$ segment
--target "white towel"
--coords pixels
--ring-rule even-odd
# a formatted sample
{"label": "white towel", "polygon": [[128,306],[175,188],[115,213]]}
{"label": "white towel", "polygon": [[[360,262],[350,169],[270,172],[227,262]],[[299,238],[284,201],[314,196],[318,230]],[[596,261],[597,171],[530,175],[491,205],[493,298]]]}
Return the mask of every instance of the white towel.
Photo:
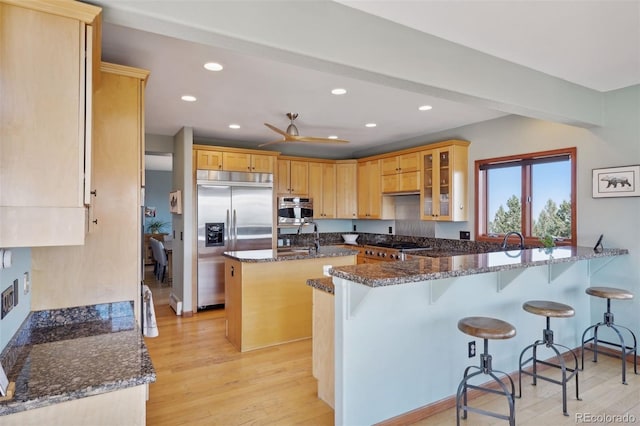
{"label": "white towel", "polygon": [[143,285],[143,314],[144,322],[143,335],[147,337],[157,337],[159,333],[157,325],[152,295],[151,291],[147,285]]}

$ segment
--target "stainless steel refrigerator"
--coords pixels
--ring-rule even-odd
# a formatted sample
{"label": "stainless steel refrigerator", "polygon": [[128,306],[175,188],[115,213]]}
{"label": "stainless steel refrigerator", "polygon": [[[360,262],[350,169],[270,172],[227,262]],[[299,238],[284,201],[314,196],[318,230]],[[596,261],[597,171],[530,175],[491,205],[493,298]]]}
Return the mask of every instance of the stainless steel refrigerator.
{"label": "stainless steel refrigerator", "polygon": [[273,245],[273,175],[261,173],[222,172],[197,170],[197,219],[198,223],[197,282],[197,302],[199,310],[224,304],[225,277],[223,252],[240,250],[271,249]]}

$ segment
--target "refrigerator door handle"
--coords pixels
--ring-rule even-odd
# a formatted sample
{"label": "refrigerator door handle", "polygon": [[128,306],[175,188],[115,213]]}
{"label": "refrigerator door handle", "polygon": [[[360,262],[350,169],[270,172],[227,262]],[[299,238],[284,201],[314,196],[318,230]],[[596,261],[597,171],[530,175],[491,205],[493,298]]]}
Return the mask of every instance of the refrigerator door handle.
{"label": "refrigerator door handle", "polygon": [[237,243],[237,236],[238,238],[237,231],[237,214],[235,209],[233,209],[233,225],[232,223],[233,231],[233,240],[234,250]]}
{"label": "refrigerator door handle", "polygon": [[228,245],[231,250],[231,245],[232,241],[231,241],[230,220],[230,212],[228,208],[226,211],[226,218],[225,229],[226,227],[225,234],[226,240],[225,245]]}

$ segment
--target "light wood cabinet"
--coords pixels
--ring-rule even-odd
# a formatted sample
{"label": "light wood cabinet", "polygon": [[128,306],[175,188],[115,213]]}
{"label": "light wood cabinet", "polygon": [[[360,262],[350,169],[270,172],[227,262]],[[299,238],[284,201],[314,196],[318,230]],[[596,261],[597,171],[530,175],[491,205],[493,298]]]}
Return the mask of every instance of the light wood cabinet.
{"label": "light wood cabinet", "polygon": [[196,150],[196,165],[197,169],[202,170],[222,170],[223,166],[223,152],[214,150]]}
{"label": "light wood cabinet", "polygon": [[141,249],[143,243],[141,233],[140,165],[143,143],[144,89],[148,71],[108,64],[102,64],[101,84],[94,97],[94,185],[96,195],[91,207],[97,222],[92,232],[87,234],[85,244],[81,246],[57,247],[38,247],[32,249],[32,310],[52,309],[128,300],[135,300],[136,319],[140,313]]}
{"label": "light wood cabinet", "polygon": [[208,149],[196,149],[196,168],[199,170],[208,170],[231,171],[247,172],[274,173],[274,162],[275,154],[257,154],[241,150]]}
{"label": "light wood cabinet", "polygon": [[387,193],[420,192],[420,153],[414,152],[381,159],[382,178],[381,185],[381,193]]}
{"label": "light wood cabinet", "polygon": [[388,197],[383,197],[381,190],[381,167],[380,160],[363,161],[358,163],[358,174],[357,181],[358,193],[357,197],[358,201],[358,217],[364,219],[389,219],[393,218],[393,199]]}
{"label": "light wood cabinet", "polygon": [[90,203],[91,151],[91,129],[94,53],[95,42],[94,26],[99,27],[100,9],[80,2],[30,2],[2,1],[0,5],[0,112],[0,247],[28,247],[58,245],[76,245],[84,243],[86,227],[85,204]]}
{"label": "light wood cabinet", "polygon": [[467,189],[468,183],[468,142],[462,141],[456,141],[447,145],[421,152],[423,164],[423,187],[421,191],[421,216],[422,220],[443,221],[465,221],[468,217],[468,194]]}
{"label": "light wood cabinet", "polygon": [[282,159],[277,159],[277,193],[281,195],[294,195],[307,196],[309,191],[308,177],[309,169],[309,161]]}
{"label": "light wood cabinet", "polygon": [[321,219],[328,219],[336,217],[336,165],[333,163],[309,162],[309,167],[308,171],[309,179],[309,197],[313,199],[314,211],[314,217]]}
{"label": "light wood cabinet", "polygon": [[358,215],[357,206],[357,162],[353,160],[336,161],[336,183],[335,187],[336,207],[336,218],[343,219],[356,219]]}

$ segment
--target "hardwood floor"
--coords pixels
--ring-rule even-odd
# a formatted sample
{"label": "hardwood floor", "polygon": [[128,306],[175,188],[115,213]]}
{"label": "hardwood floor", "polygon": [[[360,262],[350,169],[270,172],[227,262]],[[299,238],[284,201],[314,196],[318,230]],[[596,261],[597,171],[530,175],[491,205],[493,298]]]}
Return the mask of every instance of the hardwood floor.
{"label": "hardwood floor", "polygon": [[[167,304],[169,287],[152,284],[152,274],[148,283],[154,295],[155,309],[160,335],[155,338],[147,338],[146,342],[157,374],[157,382],[151,384],[147,412],[147,425],[311,425],[316,426],[333,425],[333,410],[317,398],[316,381],[311,374],[311,339],[244,353],[237,352],[225,338],[224,309],[198,313],[189,318],[178,317]],[[568,388],[568,417],[561,415],[561,386],[541,381],[533,388],[529,380],[523,383],[523,399],[516,399],[516,421],[518,426],[559,425],[572,425],[590,422],[578,420],[577,415],[624,415],[635,416],[635,423],[640,425],[640,375],[633,375],[633,365],[627,364],[627,386],[620,384],[620,360],[601,355],[597,364],[585,362],[585,371],[580,373],[580,393],[582,401],[575,400],[573,381]],[[455,409],[449,409],[413,424],[417,425],[442,426],[455,425]],[[468,419],[460,423],[467,426],[506,425],[506,421],[471,413]],[[474,405],[481,405],[490,410],[506,410],[504,397],[489,395],[474,400]],[[594,422],[590,424],[615,424],[616,422]]]}

